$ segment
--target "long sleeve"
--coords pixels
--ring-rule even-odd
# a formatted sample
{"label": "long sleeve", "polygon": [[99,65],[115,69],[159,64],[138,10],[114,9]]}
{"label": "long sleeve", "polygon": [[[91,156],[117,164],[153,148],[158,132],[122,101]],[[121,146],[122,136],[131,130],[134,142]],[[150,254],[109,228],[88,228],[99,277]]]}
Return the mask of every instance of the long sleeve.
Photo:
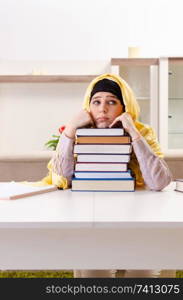
{"label": "long sleeve", "polygon": [[69,138],[63,133],[60,138],[57,148],[54,155],[52,159],[52,164],[54,172],[55,173],[67,179],[67,183],[68,187],[69,187],[71,183],[71,179],[73,175],[74,169],[74,160],[73,149],[74,139]]}
{"label": "long sleeve", "polygon": [[165,187],[171,182],[172,178],[172,176],[168,167],[165,161],[154,153],[149,145],[143,137],[141,137],[141,138],[132,142],[134,152],[138,161],[142,175],[144,179],[145,184],[147,185],[149,189],[154,190],[161,190]]}

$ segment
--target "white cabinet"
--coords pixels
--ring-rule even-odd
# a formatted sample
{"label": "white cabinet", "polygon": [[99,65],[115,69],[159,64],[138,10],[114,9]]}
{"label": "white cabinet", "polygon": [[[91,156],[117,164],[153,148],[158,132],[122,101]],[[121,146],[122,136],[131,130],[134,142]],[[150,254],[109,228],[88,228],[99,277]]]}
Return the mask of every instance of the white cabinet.
{"label": "white cabinet", "polygon": [[160,73],[159,87],[160,91],[159,102],[160,111],[159,109],[160,120],[159,127],[160,135],[161,139],[160,140],[165,150],[183,149],[183,125],[182,121],[183,111],[183,57],[168,57],[166,58],[160,58],[160,65],[159,63]]}
{"label": "white cabinet", "polygon": [[158,113],[158,72],[159,60],[155,58],[156,59],[146,58],[129,58],[125,59],[112,59],[111,62],[112,68],[111,66],[111,71],[121,76],[130,86],[134,92],[139,104],[140,108],[140,115],[139,120],[152,126],[158,135],[159,134]]}
{"label": "white cabinet", "polygon": [[183,58],[178,60],[169,59],[169,82],[168,103],[168,147],[171,148],[183,148],[183,124],[182,120],[183,116]]}
{"label": "white cabinet", "polygon": [[119,75],[129,83],[135,94],[141,108],[140,121],[141,121],[150,125],[155,129],[159,141],[164,152],[173,149],[183,149],[183,124],[182,120],[183,112],[183,58],[166,57],[164,58],[121,58],[123,59],[113,58],[111,61],[111,72]]}

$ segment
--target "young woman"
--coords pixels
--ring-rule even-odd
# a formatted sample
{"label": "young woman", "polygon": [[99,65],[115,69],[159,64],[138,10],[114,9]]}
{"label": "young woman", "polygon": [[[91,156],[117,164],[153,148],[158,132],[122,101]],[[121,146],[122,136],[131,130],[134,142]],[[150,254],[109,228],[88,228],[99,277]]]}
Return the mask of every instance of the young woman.
{"label": "young woman", "polygon": [[[171,179],[171,175],[168,167],[163,159],[163,155],[161,151],[153,129],[149,126],[138,121],[139,111],[139,107],[133,92],[126,82],[118,76],[111,74],[104,74],[94,79],[89,85],[86,91],[82,110],[75,115],[66,126],[64,131],[61,136],[55,153],[48,165],[49,171],[49,175],[44,179],[46,182],[54,184],[64,189],[70,187],[74,169],[74,163],[73,148],[75,136],[77,128],[86,127],[106,128],[122,126],[131,137],[133,149],[129,166],[135,175],[137,186],[143,186],[155,191],[160,191],[170,183]],[[73,273],[75,277],[115,277],[116,270],[77,270]],[[123,270],[119,276],[130,277],[159,277],[159,271],[149,270]]]}

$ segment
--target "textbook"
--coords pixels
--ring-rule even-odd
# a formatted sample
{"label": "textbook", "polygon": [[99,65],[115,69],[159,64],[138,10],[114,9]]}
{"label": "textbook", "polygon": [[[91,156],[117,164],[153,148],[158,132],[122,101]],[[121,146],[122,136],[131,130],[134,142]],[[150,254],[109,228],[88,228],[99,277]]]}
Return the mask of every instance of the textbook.
{"label": "textbook", "polygon": [[130,160],[130,155],[128,154],[115,154],[117,155],[109,154],[77,154],[77,162],[115,162],[128,163]]}
{"label": "textbook", "polygon": [[103,192],[107,191],[109,192],[110,191],[115,192],[113,191],[126,192],[130,192],[134,191],[135,185],[135,183],[134,178],[119,179],[113,178],[115,179],[81,179],[73,178],[72,181],[72,191],[103,191]]}
{"label": "textbook", "polygon": [[75,154],[84,153],[105,154],[103,153],[118,154],[126,154],[131,153],[132,149],[132,148],[131,144],[107,144],[109,145],[101,144],[75,144],[74,147],[74,152]]}
{"label": "textbook", "polygon": [[124,136],[80,136],[76,137],[76,143],[79,144],[127,144],[131,142],[130,136],[126,136],[128,135]]}
{"label": "textbook", "polygon": [[127,163],[113,163],[111,162],[107,163],[101,162],[95,163],[89,162],[83,163],[85,162],[77,162],[75,165],[75,171],[127,171]]}
{"label": "textbook", "polygon": [[76,136],[123,136],[125,133],[123,128],[80,128],[76,130]]}
{"label": "textbook", "polygon": [[96,172],[90,171],[86,172],[76,171],[74,172],[75,178],[104,178],[102,179],[107,178],[132,178],[131,173],[129,170],[126,172],[115,172],[117,171],[111,172],[104,172],[106,171],[100,172]]}
{"label": "textbook", "polygon": [[176,186],[175,191],[183,192],[183,179],[178,179],[174,180],[176,181]]}
{"label": "textbook", "polygon": [[37,187],[39,186],[34,186],[26,185],[25,183],[17,182],[9,182],[5,183],[2,183],[0,186],[0,200],[5,200],[16,199],[31,196],[33,195],[45,193],[58,190],[57,189],[57,187],[52,185]]}

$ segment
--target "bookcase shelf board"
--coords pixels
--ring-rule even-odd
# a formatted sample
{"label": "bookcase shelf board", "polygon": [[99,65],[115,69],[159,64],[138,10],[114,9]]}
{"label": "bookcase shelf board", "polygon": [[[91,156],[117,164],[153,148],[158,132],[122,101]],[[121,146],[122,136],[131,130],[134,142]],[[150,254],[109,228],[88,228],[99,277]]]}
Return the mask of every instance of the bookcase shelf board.
{"label": "bookcase shelf board", "polygon": [[61,82],[65,83],[84,82],[89,82],[99,75],[0,75],[0,83],[63,83]]}
{"label": "bookcase shelf board", "polygon": [[136,66],[143,66],[158,65],[159,63],[159,59],[157,58],[111,58],[111,65],[126,66],[124,65],[131,66],[129,65]]}

